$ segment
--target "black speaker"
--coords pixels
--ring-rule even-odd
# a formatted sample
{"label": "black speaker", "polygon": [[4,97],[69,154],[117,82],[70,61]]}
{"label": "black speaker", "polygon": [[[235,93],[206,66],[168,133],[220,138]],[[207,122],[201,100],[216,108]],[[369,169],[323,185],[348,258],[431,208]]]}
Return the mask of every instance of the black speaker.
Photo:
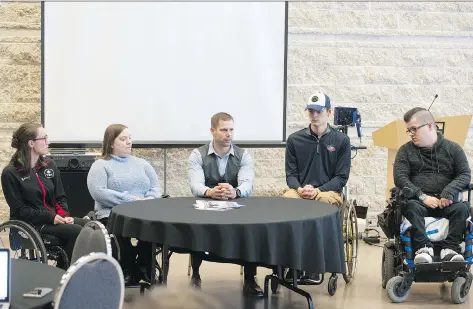
{"label": "black speaker", "polygon": [[47,157],[54,160],[60,172],[62,182],[67,198],[70,216],[81,218],[94,209],[94,201],[89,192],[87,185],[87,178],[88,172],[92,164],[96,160],[96,156],[92,155],[75,155],[55,154]]}

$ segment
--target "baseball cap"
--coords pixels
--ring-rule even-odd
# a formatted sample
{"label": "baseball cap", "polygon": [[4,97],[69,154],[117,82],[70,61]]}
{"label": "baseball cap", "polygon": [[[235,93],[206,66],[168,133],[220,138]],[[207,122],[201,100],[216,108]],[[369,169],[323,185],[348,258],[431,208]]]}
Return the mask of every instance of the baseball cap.
{"label": "baseball cap", "polygon": [[324,93],[318,92],[319,93],[314,93],[310,96],[308,101],[307,104],[306,109],[310,109],[320,111],[324,109],[325,108],[331,108],[330,98],[326,95]]}

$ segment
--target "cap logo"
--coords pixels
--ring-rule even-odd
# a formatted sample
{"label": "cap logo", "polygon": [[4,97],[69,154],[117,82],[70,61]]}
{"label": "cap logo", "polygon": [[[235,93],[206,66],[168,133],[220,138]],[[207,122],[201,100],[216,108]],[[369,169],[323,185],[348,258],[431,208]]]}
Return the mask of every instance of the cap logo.
{"label": "cap logo", "polygon": [[312,102],[317,102],[318,100],[318,96],[313,96],[312,98]]}

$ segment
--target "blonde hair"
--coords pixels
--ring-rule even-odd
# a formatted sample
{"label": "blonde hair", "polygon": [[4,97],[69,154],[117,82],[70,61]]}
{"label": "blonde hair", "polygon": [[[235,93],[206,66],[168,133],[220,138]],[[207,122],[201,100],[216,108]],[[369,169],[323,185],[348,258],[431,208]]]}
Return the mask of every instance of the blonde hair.
{"label": "blonde hair", "polygon": [[218,127],[219,123],[220,120],[225,121],[233,121],[233,117],[229,114],[224,112],[219,112],[221,113],[214,114],[211,118],[211,128],[215,129]]}

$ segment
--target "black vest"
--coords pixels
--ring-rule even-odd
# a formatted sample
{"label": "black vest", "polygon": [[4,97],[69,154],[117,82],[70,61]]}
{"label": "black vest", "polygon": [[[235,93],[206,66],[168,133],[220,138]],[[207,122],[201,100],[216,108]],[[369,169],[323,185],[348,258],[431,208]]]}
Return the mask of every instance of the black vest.
{"label": "black vest", "polygon": [[233,144],[234,155],[231,154],[229,155],[224,175],[220,176],[217,158],[216,153],[208,154],[209,148],[209,144],[199,147],[198,149],[202,158],[203,163],[202,167],[204,172],[205,180],[205,185],[210,188],[212,188],[218,185],[218,183],[227,183],[231,184],[234,188],[238,187],[238,173],[241,166],[241,162],[244,150],[234,145]]}

